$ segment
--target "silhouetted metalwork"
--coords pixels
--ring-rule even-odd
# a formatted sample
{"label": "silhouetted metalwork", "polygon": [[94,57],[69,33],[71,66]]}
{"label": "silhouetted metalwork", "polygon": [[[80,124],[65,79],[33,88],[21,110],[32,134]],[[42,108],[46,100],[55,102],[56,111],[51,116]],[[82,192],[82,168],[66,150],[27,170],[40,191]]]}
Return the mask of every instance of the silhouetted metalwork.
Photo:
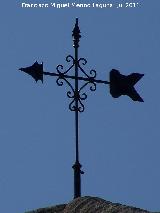
{"label": "silhouetted metalwork", "polygon": [[137,92],[134,87],[134,86],[144,75],[145,74],[133,73],[127,76],[120,74],[119,70],[113,69],[110,71],[110,92],[112,96],[112,97],[117,98],[122,95],[126,95],[130,97],[133,101],[136,101],[143,102],[143,100]]}
{"label": "silhouetted metalwork", "polygon": [[[69,104],[69,109],[75,112],[75,123],[76,155],[76,159],[74,164],[72,167],[74,171],[74,198],[81,197],[81,174],[85,174],[81,169],[82,166],[79,161],[79,142],[78,137],[79,139],[78,116],[79,112],[83,112],[85,108],[83,101],[87,98],[87,94],[83,91],[85,87],[89,85],[89,89],[92,91],[96,90],[97,83],[105,84],[109,84],[112,97],[117,98],[122,95],[127,95],[133,100],[142,102],[143,100],[135,90],[134,85],[142,78],[143,74],[135,73],[130,74],[132,75],[126,76],[122,75],[118,70],[112,69],[110,72],[110,82],[96,79],[97,75],[96,71],[93,69],[89,71],[89,75],[83,68],[83,66],[86,65],[87,61],[85,58],[78,58],[78,52],[80,37],[81,39],[80,30],[78,24],[78,18],[76,18],[76,21],[72,36],[73,36],[73,46],[75,50],[75,53],[74,57],[69,54],[66,58],[66,62],[71,63],[70,67],[67,69],[65,71],[63,65],[59,64],[56,68],[57,72],[56,73],[46,72],[43,69],[43,64],[38,64],[37,60],[32,66],[24,68],[20,68],[19,70],[26,72],[34,78],[36,82],[40,79],[43,83],[43,75],[55,76],[57,78],[56,82],[58,86],[63,86],[64,82],[68,85],[70,89],[67,93],[68,98],[72,100]],[[73,67],[75,71],[75,73],[73,76],[68,74]],[[84,84],[79,87],[79,81],[84,82]],[[79,70],[84,75],[79,77]],[[74,80],[74,84],[73,86],[69,80]]]}
{"label": "silhouetted metalwork", "polygon": [[18,69],[30,75],[34,78],[36,82],[39,80],[41,80],[43,84],[43,62],[42,64],[38,64],[37,60],[32,66],[24,68],[22,68]]}

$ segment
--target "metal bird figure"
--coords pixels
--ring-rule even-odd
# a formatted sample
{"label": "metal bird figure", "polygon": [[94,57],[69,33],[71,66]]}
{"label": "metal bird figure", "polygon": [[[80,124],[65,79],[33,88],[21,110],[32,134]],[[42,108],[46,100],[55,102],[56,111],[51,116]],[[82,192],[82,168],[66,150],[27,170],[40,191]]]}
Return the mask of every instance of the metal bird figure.
{"label": "metal bird figure", "polygon": [[41,80],[43,84],[43,63],[39,64],[38,64],[37,60],[32,66],[24,68],[22,68],[18,69],[30,75],[34,78],[36,82],[39,80]]}
{"label": "metal bird figure", "polygon": [[144,75],[145,74],[133,73],[127,76],[120,74],[119,70],[113,69],[110,71],[110,92],[112,96],[112,97],[117,98],[122,95],[126,95],[128,96],[134,101],[144,102],[143,100],[137,92],[134,87],[134,86]]}

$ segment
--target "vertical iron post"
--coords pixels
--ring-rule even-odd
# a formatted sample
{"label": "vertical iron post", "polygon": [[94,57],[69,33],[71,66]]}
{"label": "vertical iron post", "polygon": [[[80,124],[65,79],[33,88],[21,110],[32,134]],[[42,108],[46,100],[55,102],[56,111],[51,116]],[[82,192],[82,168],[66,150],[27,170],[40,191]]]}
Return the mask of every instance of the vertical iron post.
{"label": "vertical iron post", "polygon": [[79,159],[79,136],[78,132],[79,128],[78,115],[79,111],[78,106],[79,93],[78,82],[78,54],[79,40],[81,37],[79,28],[78,23],[78,18],[76,18],[76,22],[75,27],[74,27],[72,36],[74,37],[73,39],[74,43],[73,47],[75,48],[75,57],[74,61],[75,67],[75,95],[74,93],[75,99],[75,130],[76,148],[76,159],[75,163],[72,167],[74,171],[74,198],[80,197],[81,195],[81,174],[83,174],[83,172],[81,170],[82,165],[80,164]]}

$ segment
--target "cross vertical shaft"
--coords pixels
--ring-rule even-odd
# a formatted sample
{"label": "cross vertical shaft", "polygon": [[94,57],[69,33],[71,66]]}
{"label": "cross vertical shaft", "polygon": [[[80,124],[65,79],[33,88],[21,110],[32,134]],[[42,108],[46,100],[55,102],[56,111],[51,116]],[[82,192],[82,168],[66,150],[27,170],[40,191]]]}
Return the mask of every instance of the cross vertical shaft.
{"label": "cross vertical shaft", "polygon": [[73,47],[75,48],[75,57],[74,61],[75,67],[75,95],[74,93],[75,99],[75,128],[76,146],[76,159],[75,163],[72,168],[74,169],[74,198],[80,197],[81,195],[81,174],[83,174],[82,170],[81,172],[81,167],[82,167],[80,163],[79,162],[79,143],[78,138],[79,140],[78,127],[78,115],[79,111],[78,104],[79,96],[78,79],[78,56],[79,38],[81,37],[80,32],[78,25],[78,18],[76,18],[76,22],[75,27],[73,31],[73,35],[71,35],[75,38],[73,39],[74,43]]}
{"label": "cross vertical shaft", "polygon": [[[78,143],[78,135],[79,137],[78,130],[78,99],[79,95],[78,92],[79,94],[78,88],[79,90],[78,85],[78,48],[79,44],[78,46],[78,41],[76,41],[74,46],[75,50],[75,109],[76,107],[75,113],[75,117],[76,133],[76,162],[80,161],[79,160],[79,156]],[[78,25],[78,19],[76,19],[76,28]]]}

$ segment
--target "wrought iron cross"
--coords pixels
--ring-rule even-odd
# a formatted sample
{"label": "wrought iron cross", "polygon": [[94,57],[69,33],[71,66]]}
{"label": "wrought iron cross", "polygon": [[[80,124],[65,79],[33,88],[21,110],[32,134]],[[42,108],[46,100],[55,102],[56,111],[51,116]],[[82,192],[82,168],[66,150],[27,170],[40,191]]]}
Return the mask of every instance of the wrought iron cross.
{"label": "wrought iron cross", "polygon": [[[132,100],[136,101],[143,102],[143,100],[139,95],[133,86],[142,78],[143,74],[133,73],[127,76],[120,74],[119,70],[113,69],[110,72],[110,82],[96,79],[97,74],[95,70],[90,70],[90,74],[87,74],[82,67],[82,65],[86,65],[87,61],[85,58],[79,58],[78,55],[79,42],[81,37],[79,28],[78,23],[78,18],[76,18],[76,21],[72,36],[73,36],[73,42],[74,42],[73,46],[75,50],[75,56],[68,55],[66,58],[66,62],[71,62],[72,64],[68,69],[64,71],[63,65],[59,65],[56,67],[57,73],[52,73],[43,71],[43,64],[38,64],[37,60],[32,66],[24,68],[20,68],[19,70],[23,71],[30,75],[34,78],[36,82],[39,80],[43,81],[43,75],[55,76],[57,79],[56,81],[58,86],[62,86],[65,82],[70,87],[70,91],[66,92],[68,97],[71,101],[69,105],[69,109],[75,112],[75,120],[76,152],[76,159],[74,164],[72,167],[74,171],[74,198],[81,197],[81,174],[85,173],[81,170],[82,166],[79,161],[79,123],[78,118],[79,112],[83,112],[85,108],[83,102],[87,98],[87,94],[82,90],[88,85],[90,85],[90,90],[95,92],[96,88],[96,83],[106,84],[110,84],[110,92],[113,98],[117,98],[122,95],[128,95]],[[76,73],[73,75],[68,75],[68,73],[73,67]],[[79,86],[79,81],[84,82],[83,86]],[[79,77],[79,70],[84,75]],[[74,80],[74,85],[71,84],[69,80]]]}

